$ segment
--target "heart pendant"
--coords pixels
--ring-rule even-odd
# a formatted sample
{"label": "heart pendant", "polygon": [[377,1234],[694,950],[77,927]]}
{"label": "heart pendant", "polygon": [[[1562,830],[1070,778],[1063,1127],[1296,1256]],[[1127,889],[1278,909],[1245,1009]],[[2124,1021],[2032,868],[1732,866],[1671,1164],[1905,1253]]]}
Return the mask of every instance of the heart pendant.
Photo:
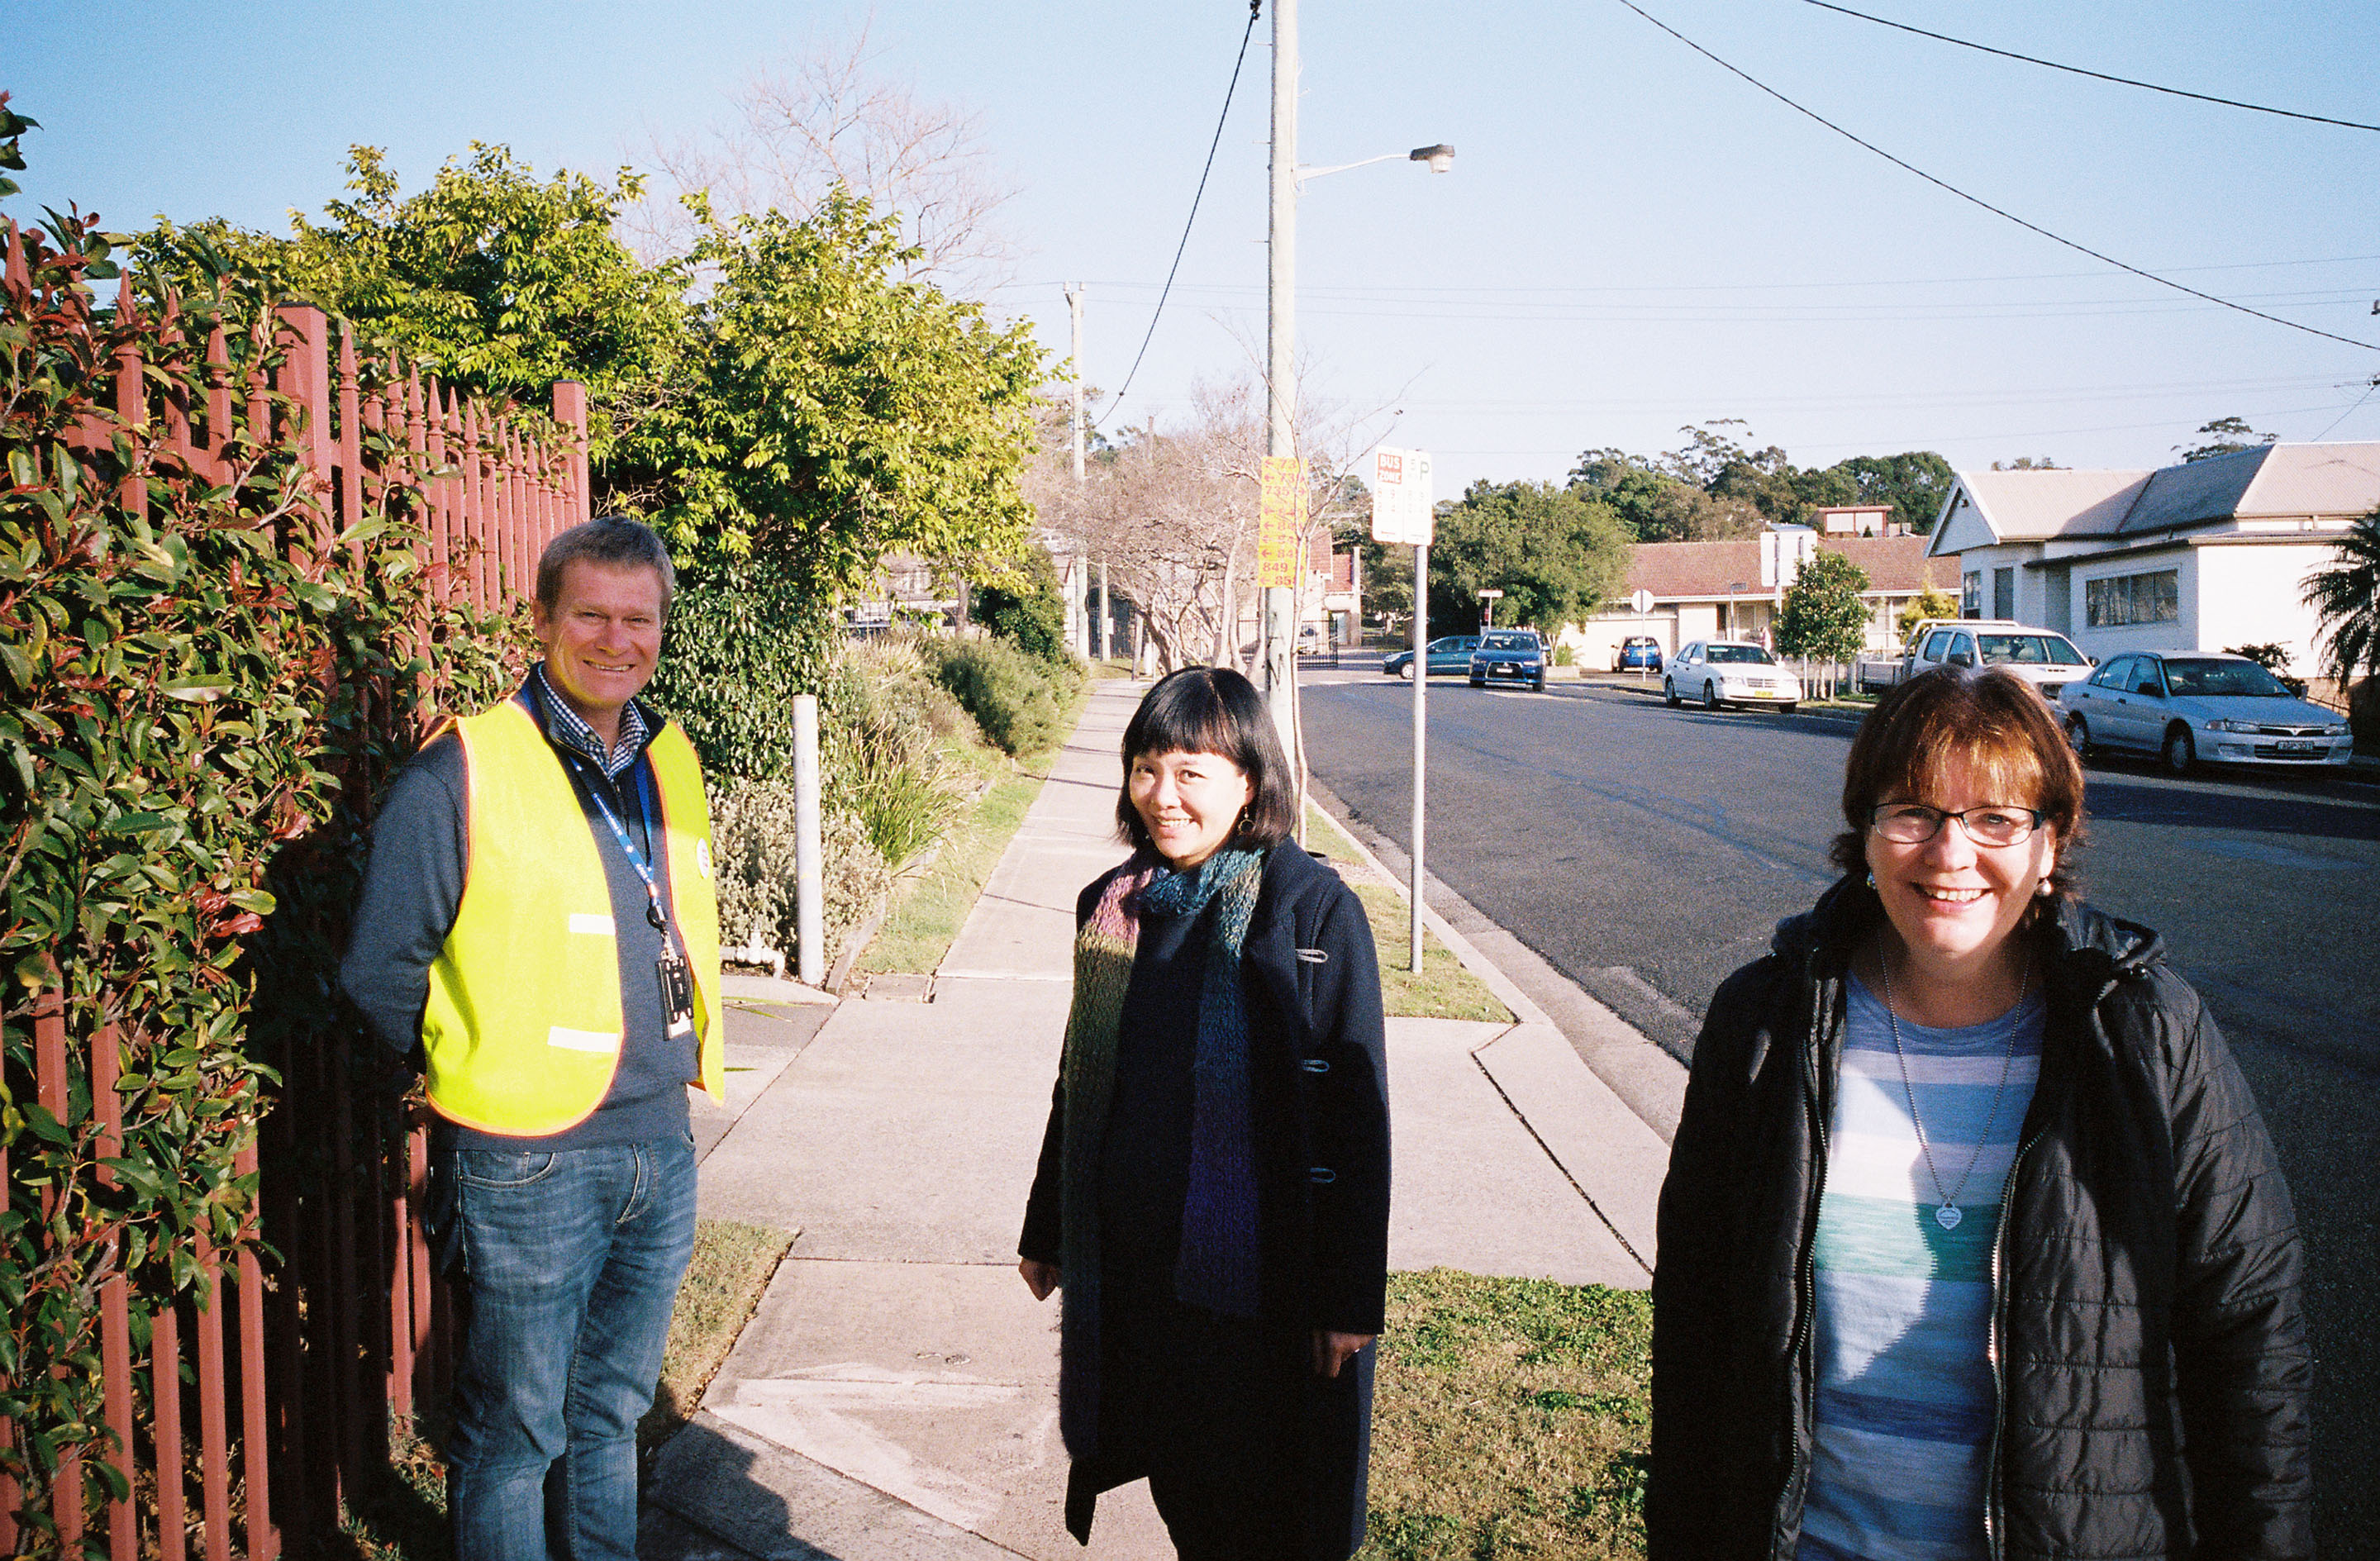
{"label": "heart pendant", "polygon": [[1937,1207],[1934,1212],[1936,1218],[1945,1230],[1955,1229],[1963,1218],[1962,1211],[1954,1204],[1946,1204]]}

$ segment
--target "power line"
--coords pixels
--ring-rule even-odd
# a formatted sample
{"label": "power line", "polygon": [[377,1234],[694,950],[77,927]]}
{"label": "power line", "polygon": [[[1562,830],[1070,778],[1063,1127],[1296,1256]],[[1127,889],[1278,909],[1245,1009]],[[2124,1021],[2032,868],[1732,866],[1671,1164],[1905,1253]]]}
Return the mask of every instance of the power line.
{"label": "power line", "polygon": [[1177,273],[1206,188],[1256,25],[1260,14],[1262,0],[1250,0],[1248,18],[1223,105],[1177,250],[1143,341],[1123,385],[1093,427],[1114,412],[1127,393],[1148,348]]}
{"label": "power line", "polygon": [[1796,112],[1909,173],[1965,201],[2058,244],[2157,284],[2269,322],[2368,351],[2380,351],[2380,345],[2334,333],[2217,296],[2123,261],[2059,235],[1967,192],[1868,141],[1764,83],[1627,0],[1616,2],[1701,55]]}
{"label": "power line", "polygon": [[2366,386],[2363,392],[2350,407],[2314,437],[2317,442],[2324,439],[2361,408],[2375,390],[2380,390],[2380,377],[2374,377]]}
{"label": "power line", "polygon": [[2252,103],[2116,76],[1985,45],[1852,9],[1827,0],[1803,0],[1807,4],[1871,23],[1984,53],[2095,79],[2230,107],[2365,131],[2380,132],[2380,126]]}

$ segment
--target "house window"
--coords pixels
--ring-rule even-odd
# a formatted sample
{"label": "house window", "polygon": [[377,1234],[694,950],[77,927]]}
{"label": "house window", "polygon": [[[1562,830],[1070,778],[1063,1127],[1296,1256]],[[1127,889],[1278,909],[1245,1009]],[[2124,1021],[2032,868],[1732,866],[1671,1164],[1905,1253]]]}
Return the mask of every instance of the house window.
{"label": "house window", "polygon": [[1962,577],[1962,589],[1961,616],[1969,618],[1982,617],[1982,575],[1980,572],[1965,573]]}
{"label": "house window", "polygon": [[2010,567],[1995,569],[1993,587],[1994,607],[1992,616],[2003,620],[2013,620],[2016,615],[2015,594],[2015,569]]}
{"label": "house window", "polygon": [[2099,629],[2179,621],[2179,571],[2168,570],[2088,580],[2084,587],[2087,626]]}

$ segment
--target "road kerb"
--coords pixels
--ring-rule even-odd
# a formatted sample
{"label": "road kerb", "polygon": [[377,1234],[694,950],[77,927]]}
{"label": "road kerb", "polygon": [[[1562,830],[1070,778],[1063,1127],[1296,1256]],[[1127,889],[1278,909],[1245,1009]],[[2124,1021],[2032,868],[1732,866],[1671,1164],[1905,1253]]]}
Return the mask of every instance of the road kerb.
{"label": "road kerb", "polygon": [[[1589,1071],[1665,1144],[1674,1134],[1685,1088],[1685,1068],[1666,1051],[1476,910],[1432,874],[1422,908],[1424,922],[1524,1024],[1546,1025],[1567,1039]],[[1320,781],[1308,779],[1308,797],[1323,808],[1364,860],[1410,902],[1409,877],[1383,862],[1365,838],[1366,828],[1351,818],[1344,804]],[[1494,959],[1440,912],[1438,904],[1451,902],[1480,928],[1480,938],[1500,946]],[[1530,986],[1546,996],[1552,1012],[1507,972],[1506,963],[1527,970]]]}

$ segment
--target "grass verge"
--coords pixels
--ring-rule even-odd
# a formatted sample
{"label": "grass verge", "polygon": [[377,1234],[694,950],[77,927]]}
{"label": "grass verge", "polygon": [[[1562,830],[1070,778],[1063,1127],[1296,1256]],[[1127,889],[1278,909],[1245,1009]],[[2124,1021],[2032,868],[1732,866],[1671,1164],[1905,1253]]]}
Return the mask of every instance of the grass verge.
{"label": "grass verge", "polygon": [[1306,809],[1306,837],[1309,847],[1324,853],[1360,897],[1374,934],[1382,984],[1384,1010],[1389,1016],[1441,1018],[1510,1023],[1515,1016],[1428,928],[1425,928],[1423,968],[1418,974],[1410,969],[1410,917],[1404,896],[1371,866],[1336,821],[1309,801]]}
{"label": "grass verge", "polygon": [[[686,1422],[752,1313],[794,1237],[785,1232],[724,1221],[698,1222],[695,1251],[673,1313],[659,1389],[638,1431],[640,1454],[648,1457]],[[353,1497],[342,1515],[341,1531],[349,1548],[329,1552],[375,1561],[451,1561],[452,1544],[446,1519],[445,1470],[438,1446],[443,1436],[443,1405],[427,1406],[418,1423],[391,1416],[389,1464],[369,1489]]]}
{"label": "grass verge", "polygon": [[939,966],[981,893],[988,878],[1040,790],[1052,758],[1073,732],[1090,693],[1087,680],[1062,692],[1057,744],[1002,766],[966,816],[951,825],[930,865],[895,884],[881,927],[856,962],[856,969],[868,974],[929,974]]}
{"label": "grass verge", "polygon": [[1645,1554],[1642,1510],[1648,1446],[1651,1302],[1642,1292],[1476,1276],[1442,1268],[1391,1276],[1376,1386],[1370,1482],[1370,1536],[1356,1561],[1493,1561],[1497,1558],[1640,1558]]}
{"label": "grass verge", "polygon": [[698,1221],[694,1254],[676,1300],[666,1341],[661,1379],[652,1406],[638,1426],[639,1451],[649,1455],[686,1424],[751,1315],[795,1237],[785,1231],[720,1220]]}
{"label": "grass verge", "polygon": [[931,973],[942,961],[993,869],[1041,788],[1042,776],[1018,772],[997,780],[977,800],[968,815],[952,826],[932,863],[923,871],[896,884],[882,926],[857,961],[856,969],[870,973]]}

